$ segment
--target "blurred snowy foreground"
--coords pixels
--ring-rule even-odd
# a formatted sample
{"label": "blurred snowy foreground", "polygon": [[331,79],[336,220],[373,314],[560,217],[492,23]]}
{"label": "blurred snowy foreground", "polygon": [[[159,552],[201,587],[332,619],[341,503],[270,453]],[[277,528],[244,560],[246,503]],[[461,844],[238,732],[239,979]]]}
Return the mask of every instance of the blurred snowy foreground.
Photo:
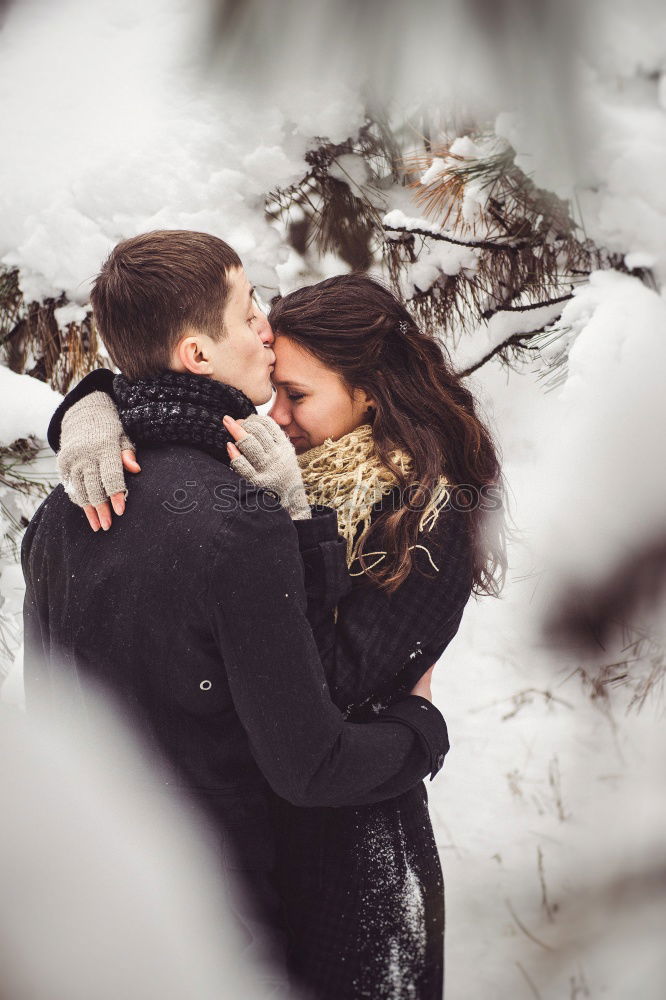
{"label": "blurred snowy foreground", "polygon": [[239,1000],[261,1000],[270,996],[271,970],[262,982],[257,962],[252,970],[241,955],[245,944],[231,914],[230,887],[223,882],[213,839],[201,823],[160,786],[165,777],[158,762],[150,759],[108,705],[91,697],[86,715],[73,713],[65,690],[49,715],[25,715],[16,708],[0,705],[0,797],[4,806],[0,838],[0,948],[3,996],[11,1000],[118,1000],[119,996],[154,1000]]}
{"label": "blurred snowy foreground", "polygon": [[[666,364],[666,200],[666,17],[643,0],[627,11],[621,0],[588,3],[578,60],[574,157],[561,156],[564,131],[552,104],[537,143],[527,118],[511,111],[495,118],[494,133],[509,138],[536,182],[577,203],[587,234],[653,276],[652,287],[623,272],[594,272],[552,324],[563,332],[531,364],[509,374],[492,360],[471,377],[501,445],[517,531],[511,539],[509,580],[501,600],[472,601],[435,674],[435,697],[449,723],[453,747],[443,773],[428,788],[447,886],[447,995],[482,1000],[584,998],[660,1000],[666,990],[663,930],[666,908],[666,819],[663,679],[664,615]],[[209,230],[234,244],[265,296],[345,269],[334,255],[299,254],[264,212],[265,193],[304,174],[304,154],[318,135],[340,142],[364,121],[358,81],[349,76],[333,93],[314,85],[275,95],[274,104],[216,87],[196,73],[192,14],[177,0],[45,4],[29,0],[10,7],[0,32],[0,102],[13,153],[0,161],[0,262],[17,270],[26,303],[67,296],[56,316],[63,329],[86,314],[90,281],[108,250],[120,239],[155,227]],[[213,864],[203,834],[143,792],[133,751],[113,735],[113,753],[80,760],[75,732],[54,720],[26,721],[21,716],[21,580],[15,542],[38,501],[0,479],[0,680],[5,707],[0,725],[0,947],[3,997],[31,1000],[121,997],[252,997],[256,986],[236,984],[235,945],[222,951],[210,928],[231,928],[207,873]],[[0,366],[0,448],[32,435],[41,443],[58,396],[42,382]],[[460,371],[470,367],[519,327],[521,313],[509,313],[462,336],[451,354]],[[45,447],[27,466],[17,456],[11,472],[45,484],[55,481],[54,459]],[[466,252],[418,262],[413,278],[470,265]],[[386,190],[387,207],[426,227],[405,187]],[[559,358],[565,378],[547,393],[541,376]],[[395,105],[394,116],[403,133],[413,109]]]}

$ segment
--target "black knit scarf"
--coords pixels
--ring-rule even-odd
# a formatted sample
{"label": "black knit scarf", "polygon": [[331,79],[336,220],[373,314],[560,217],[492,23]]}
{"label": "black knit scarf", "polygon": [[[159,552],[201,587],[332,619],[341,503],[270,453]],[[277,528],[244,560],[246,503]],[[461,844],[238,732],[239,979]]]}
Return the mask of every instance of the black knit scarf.
{"label": "black knit scarf", "polygon": [[211,454],[228,464],[227,443],[233,440],[222,424],[222,418],[226,413],[236,419],[242,419],[257,411],[244,392],[229,385],[188,373],[167,372],[159,376],[129,382],[122,374],[115,377],[113,386],[115,398],[121,420],[128,435],[135,443],[180,443],[192,445]]}

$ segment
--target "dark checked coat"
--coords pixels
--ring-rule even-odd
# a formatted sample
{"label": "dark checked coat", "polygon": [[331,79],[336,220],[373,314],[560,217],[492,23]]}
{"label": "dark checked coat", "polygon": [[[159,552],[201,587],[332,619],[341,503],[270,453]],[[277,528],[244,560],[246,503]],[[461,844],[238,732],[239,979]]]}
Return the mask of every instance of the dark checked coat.
{"label": "dark checked coat", "polygon": [[[428,810],[426,787],[422,785],[381,803],[357,807],[298,809],[281,800],[276,802],[279,869],[294,967],[317,1000],[440,1000],[443,989],[444,900],[442,874]],[[306,580],[329,580],[330,593],[313,594],[311,605],[313,627],[334,701],[349,719],[368,719],[402,696],[441,654],[458,629],[472,586],[471,549],[463,513],[446,507],[433,531],[420,537],[437,569],[419,548],[413,570],[391,597],[361,576],[340,584],[340,565],[322,566],[320,553],[306,556]],[[338,603],[337,624],[326,610],[335,599],[335,586],[346,591]]]}

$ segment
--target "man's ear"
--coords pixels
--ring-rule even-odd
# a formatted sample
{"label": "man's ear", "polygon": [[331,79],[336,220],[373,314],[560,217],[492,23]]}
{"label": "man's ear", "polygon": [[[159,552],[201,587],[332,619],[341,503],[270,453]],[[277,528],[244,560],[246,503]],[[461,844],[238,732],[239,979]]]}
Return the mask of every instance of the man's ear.
{"label": "man's ear", "polygon": [[208,350],[208,340],[205,335],[193,333],[183,337],[175,347],[172,357],[172,366],[175,371],[188,372],[199,375],[210,375],[214,372]]}

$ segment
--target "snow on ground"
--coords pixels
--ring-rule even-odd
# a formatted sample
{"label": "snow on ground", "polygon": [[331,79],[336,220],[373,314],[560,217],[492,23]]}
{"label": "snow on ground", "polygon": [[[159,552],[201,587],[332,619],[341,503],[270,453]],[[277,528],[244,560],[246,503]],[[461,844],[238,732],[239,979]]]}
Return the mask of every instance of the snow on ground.
{"label": "snow on ground", "polygon": [[[488,402],[505,457],[505,471],[513,492],[514,514],[522,535],[511,544],[509,581],[500,602],[486,597],[467,606],[460,632],[436,668],[434,694],[450,726],[452,749],[442,774],[428,789],[444,870],[447,895],[447,997],[473,996],[489,1000],[512,998],[612,997],[623,1000],[630,992],[648,1000],[662,996],[666,978],[655,918],[647,903],[603,896],[606,882],[663,864],[665,833],[663,703],[657,696],[640,713],[625,713],[626,698],[620,690],[613,692],[612,707],[592,700],[573,671],[581,664],[562,651],[544,645],[534,625],[543,565],[535,555],[532,531],[539,527],[538,506],[545,493],[564,499],[567,484],[544,481],[543,435],[562,419],[573,403],[567,393],[545,395],[534,377],[503,373],[496,363],[475,380],[479,391]],[[572,479],[581,468],[580,455],[573,451],[566,475]],[[578,399],[578,418],[585,420],[585,408]],[[629,958],[634,947],[640,960]]]}
{"label": "snow on ground", "polygon": [[[436,670],[435,699],[447,716],[453,746],[441,777],[430,788],[430,803],[444,870],[447,902],[447,996],[499,1000],[537,996],[554,999],[572,996],[570,982],[578,981],[581,996],[627,998],[629,983],[646,1000],[663,996],[666,969],[659,959],[661,932],[645,924],[639,899],[610,898],[602,919],[584,909],[598,893],[602,907],[604,883],[638,873],[651,882],[650,865],[663,865],[666,822],[663,793],[663,716],[650,704],[641,717],[624,715],[619,705],[611,718],[582,691],[579,677],[570,677],[577,663],[561,661],[555,671],[549,654],[520,641],[520,621],[530,611],[529,586],[513,583],[505,598],[505,607],[491,612],[484,606],[468,608],[460,634]],[[621,930],[623,924],[632,924],[641,944],[641,962]],[[617,961],[625,962],[624,979],[618,977]]]}

